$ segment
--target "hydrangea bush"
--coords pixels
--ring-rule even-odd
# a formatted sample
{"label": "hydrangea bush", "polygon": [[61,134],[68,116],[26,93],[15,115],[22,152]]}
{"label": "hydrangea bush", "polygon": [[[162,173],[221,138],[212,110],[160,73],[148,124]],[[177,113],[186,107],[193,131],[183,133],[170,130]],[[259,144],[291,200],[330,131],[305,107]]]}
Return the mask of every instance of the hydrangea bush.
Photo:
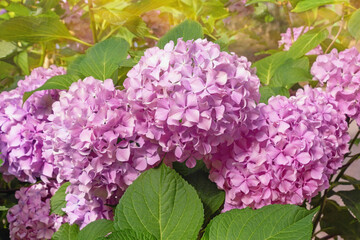
{"label": "hydrangea bush", "polygon": [[[2,233],[6,233],[11,239],[210,239],[232,239],[232,235],[242,239],[329,239],[333,238],[356,239],[360,236],[359,180],[346,172],[360,156],[354,148],[359,142],[360,111],[359,98],[360,55],[358,48],[360,13],[351,2],[335,2],[332,9],[323,1],[202,1],[191,3],[187,1],[127,1],[120,3],[90,0],[85,2],[62,1],[27,3],[0,2],[0,78],[2,85],[0,95],[0,204]],[[230,44],[235,34],[225,27],[235,18],[246,17],[246,23],[274,21],[282,25],[276,40],[278,49],[268,49],[255,56],[245,56]],[[249,26],[248,30],[240,29],[260,43],[262,39],[248,32],[255,26]],[[332,199],[337,195],[343,202]],[[344,185],[353,187],[345,191]]]}

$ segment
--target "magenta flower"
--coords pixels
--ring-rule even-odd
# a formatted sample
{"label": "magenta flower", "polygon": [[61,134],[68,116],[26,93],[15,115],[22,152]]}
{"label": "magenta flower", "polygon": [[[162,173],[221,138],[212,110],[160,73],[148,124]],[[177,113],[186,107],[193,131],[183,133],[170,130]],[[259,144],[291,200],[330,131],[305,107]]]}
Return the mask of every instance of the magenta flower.
{"label": "magenta flower", "polygon": [[342,113],[356,120],[357,124],[360,125],[360,103],[359,105],[360,97],[360,54],[356,48],[350,48],[339,53],[335,48],[329,54],[318,56],[311,69],[311,73],[313,74],[315,80],[317,80],[322,84],[326,84],[326,91],[330,93],[336,100],[339,104],[339,107]]}
{"label": "magenta flower", "polygon": [[52,235],[59,229],[62,223],[66,222],[66,217],[62,217],[54,214],[50,214],[50,199],[60,185],[52,182],[47,185],[41,183],[33,185],[29,187],[24,187],[16,192],[15,196],[18,200],[18,204],[9,209],[7,215],[7,219],[10,225],[9,227],[10,231],[10,237],[15,240],[30,239],[51,239]]}
{"label": "magenta flower", "polygon": [[65,74],[64,69],[53,66],[49,69],[39,68],[34,69],[30,76],[26,76],[24,80],[19,81],[17,88],[8,92],[2,92],[0,95],[0,151],[1,153],[0,158],[4,160],[3,164],[0,168],[4,178],[8,181],[14,177],[20,180],[35,183],[37,177],[41,177],[45,181],[53,176],[53,164],[42,157],[43,135],[43,128],[45,123],[48,122],[48,117],[52,112],[51,107],[52,103],[57,100],[59,95],[57,90],[47,90],[34,93],[23,105],[22,99],[25,92],[34,90],[42,85],[45,81],[54,76]]}
{"label": "magenta flower", "polygon": [[[158,152],[158,145],[153,144],[136,134],[135,129],[136,123],[134,117],[129,113],[127,103],[124,98],[124,92],[116,90],[111,79],[102,81],[89,77],[72,84],[68,91],[61,92],[59,100],[53,104],[53,114],[49,116],[50,122],[45,125],[45,137],[43,151],[46,158],[53,162],[58,170],[57,175],[57,181],[69,181],[75,192],[70,191],[69,201],[65,210],[68,214],[71,222],[77,222],[81,227],[96,219],[109,217],[109,210],[104,204],[116,205],[119,199],[127,187],[144,171],[156,165],[161,161]],[[79,203],[82,207],[71,209]]]}
{"label": "magenta flower", "polygon": [[216,148],[219,143],[225,141],[231,142],[236,136],[238,123],[244,128],[251,128],[251,112],[255,109],[256,103],[259,99],[259,81],[246,58],[220,51],[219,46],[206,40],[186,41],[179,39],[176,46],[171,42],[167,44],[163,50],[156,47],[148,49],[138,64],[129,73],[124,85],[131,110],[137,121],[136,132],[157,143],[162,147],[162,151],[167,152],[166,161],[186,161],[187,165],[193,167],[197,160],[212,152],[216,152]]}
{"label": "magenta flower", "polygon": [[219,152],[204,160],[210,169],[210,179],[217,183],[218,187],[225,190],[226,196],[224,211],[234,208],[243,208],[249,206],[256,209],[269,204],[301,204],[305,199],[309,200],[322,190],[329,186],[329,178],[342,164],[344,154],[348,151],[348,142],[350,138],[347,132],[347,123],[344,115],[339,114],[339,105],[331,96],[320,89],[311,89],[308,85],[302,90],[298,90],[295,96],[288,99],[282,96],[271,97],[267,106],[261,103],[258,107],[260,113],[258,119],[253,121],[258,127],[234,142],[232,145],[223,144],[219,145]]}

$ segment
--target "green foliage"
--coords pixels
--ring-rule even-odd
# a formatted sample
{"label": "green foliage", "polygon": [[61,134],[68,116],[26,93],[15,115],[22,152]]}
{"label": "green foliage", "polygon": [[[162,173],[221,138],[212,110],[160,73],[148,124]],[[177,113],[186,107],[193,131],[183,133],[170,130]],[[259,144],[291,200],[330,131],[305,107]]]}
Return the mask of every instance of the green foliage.
{"label": "green foliage", "polygon": [[201,170],[195,172],[183,178],[194,187],[198,194],[203,204],[204,208],[204,216],[206,221],[210,220],[212,215],[217,212],[224,202],[225,198],[225,192],[218,189],[215,183],[210,181],[208,177],[208,173]]}
{"label": "green foliage", "polygon": [[354,189],[356,190],[346,191],[341,191],[337,192],[337,195],[339,195],[345,204],[348,208],[353,214],[357,219],[360,223],[360,190],[358,189]]}
{"label": "green foliage", "polygon": [[351,35],[357,40],[359,40],[360,38],[360,9],[358,9],[352,14],[350,19],[349,20],[348,25],[348,29]]}
{"label": "green foliage", "polygon": [[317,46],[328,37],[329,33],[327,29],[316,29],[318,28],[311,30],[300,36],[297,41],[295,41],[288,51],[288,56],[295,59],[303,56]]}
{"label": "green foliage", "polygon": [[243,209],[242,210],[234,209],[220,215],[214,218],[206,229],[206,231],[202,239],[204,240],[241,239],[255,240],[262,239],[281,239],[285,240],[302,239],[310,239],[312,232],[312,219],[316,211],[309,211],[303,208],[293,205],[269,205],[257,210],[253,210],[249,208]]}
{"label": "green foliage", "polygon": [[181,38],[185,41],[194,39],[195,40],[199,38],[203,38],[203,33],[202,26],[197,22],[191,20],[187,20],[173,28],[161,38],[157,44],[159,48],[164,48],[165,45],[172,40],[176,45],[178,37],[179,38]]}
{"label": "green foliage", "polygon": [[4,41],[0,41],[0,59],[5,58],[11,54],[17,49],[15,45],[13,43]]}
{"label": "green foliage", "polygon": [[114,73],[119,67],[120,63],[124,61],[128,55],[129,45],[125,39],[119,38],[110,38],[95,45],[87,50],[85,56],[80,59],[76,64],[78,64],[79,71],[83,77],[92,76],[97,79],[102,80],[106,79],[111,78]]}
{"label": "green foliage", "polygon": [[287,52],[279,52],[272,55],[262,59],[254,63],[253,66],[256,67],[256,72],[262,84],[267,85],[269,84],[277,68],[280,66],[287,60],[288,56]]}
{"label": "green foliage", "polygon": [[107,235],[112,232],[113,232],[113,221],[108,220],[104,219],[100,219],[92,222],[87,225],[80,231],[78,235],[77,240],[95,240],[100,237],[103,237]]}
{"label": "green foliage", "polygon": [[129,229],[127,229],[123,230],[114,232],[108,236],[106,237],[99,238],[96,240],[156,240],[156,238],[152,235],[149,233],[144,232],[140,232]]}
{"label": "green foliage", "polygon": [[297,13],[306,11],[315,8],[329,4],[335,4],[346,3],[349,1],[347,0],[302,0],[298,2],[296,6],[292,11]]}
{"label": "green foliage", "polygon": [[331,200],[327,200],[323,212],[323,216],[320,222],[321,229],[325,232],[331,236],[335,236],[339,235],[346,240],[353,240],[360,239],[360,222],[355,219],[351,214],[346,207],[339,206],[335,201]]}
{"label": "green foliage", "polygon": [[55,76],[49,79],[40,87],[34,90],[29,92],[25,92],[23,96],[23,102],[24,102],[35,92],[43,90],[55,89],[59,89],[64,90],[69,88],[72,83],[80,79],[79,78],[79,77],[75,75],[65,74],[66,75],[61,75]]}
{"label": "green foliage", "polygon": [[200,229],[203,219],[203,208],[200,200],[195,190],[173,170],[163,165],[158,168],[149,170],[140,175],[129,187],[120,200],[115,212],[115,220],[114,227],[117,230],[130,229],[137,231],[147,232],[159,239],[195,239]]}
{"label": "green foliage", "polygon": [[14,57],[14,62],[15,62],[17,66],[19,66],[22,71],[22,72],[24,75],[28,75],[30,74],[29,67],[28,59],[28,55],[27,51],[23,51]]}
{"label": "green foliage", "polygon": [[56,214],[62,216],[66,214],[61,209],[66,207],[66,201],[65,199],[66,195],[66,191],[67,187],[71,184],[68,182],[65,183],[60,186],[60,187],[51,198],[50,201],[51,210],[51,214]]}
{"label": "green foliage", "polygon": [[58,231],[54,233],[53,237],[52,235],[52,240],[77,240],[78,235],[80,230],[79,231],[79,226],[75,224],[71,225],[67,224],[69,223],[66,223],[62,224]]}
{"label": "green foliage", "polygon": [[21,40],[31,42],[38,42],[54,40],[59,39],[74,39],[65,26],[59,19],[54,17],[38,16],[27,16],[23,17],[16,17],[0,23],[0,39],[8,41],[19,41]]}
{"label": "green foliage", "polygon": [[287,90],[291,88],[295,83],[302,82],[307,82],[311,80],[312,78],[309,67],[309,62],[308,58],[304,57],[303,58],[295,60],[293,59],[289,59],[283,64],[279,67],[277,69],[271,81],[269,86],[274,87],[285,87]]}

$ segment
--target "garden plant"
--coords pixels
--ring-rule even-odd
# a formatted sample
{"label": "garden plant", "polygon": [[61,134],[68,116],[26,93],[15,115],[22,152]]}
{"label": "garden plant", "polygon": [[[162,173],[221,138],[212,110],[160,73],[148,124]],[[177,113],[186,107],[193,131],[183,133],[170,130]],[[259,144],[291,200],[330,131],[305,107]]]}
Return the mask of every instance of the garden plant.
{"label": "garden plant", "polygon": [[335,239],[360,240],[360,149],[360,0],[12,0],[0,0],[0,239],[112,240],[172,240],[275,239]]}

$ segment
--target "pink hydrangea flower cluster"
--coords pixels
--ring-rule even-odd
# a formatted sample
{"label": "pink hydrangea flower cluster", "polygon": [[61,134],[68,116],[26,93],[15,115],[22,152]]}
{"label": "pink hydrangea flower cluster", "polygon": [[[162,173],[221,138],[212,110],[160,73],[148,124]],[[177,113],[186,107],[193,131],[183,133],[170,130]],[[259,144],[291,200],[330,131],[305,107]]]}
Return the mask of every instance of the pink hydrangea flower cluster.
{"label": "pink hydrangea flower cluster", "polygon": [[28,187],[24,187],[15,193],[15,196],[18,200],[18,204],[9,209],[7,215],[7,219],[10,225],[10,236],[12,240],[35,239],[51,239],[52,235],[59,229],[62,223],[66,222],[66,217],[62,217],[54,214],[50,214],[50,199],[55,193],[59,186],[59,184],[53,183],[47,184],[39,183]]}
{"label": "pink hydrangea flower cluster", "polygon": [[138,122],[137,132],[144,135],[149,139],[155,140],[161,146],[163,151],[168,153],[167,157],[173,155],[177,161],[184,162],[190,167],[195,166],[196,160],[216,150],[216,146],[221,142],[230,142],[234,139],[237,126],[241,128],[251,122],[251,111],[255,109],[256,103],[259,99],[259,80],[245,57],[240,57],[220,51],[219,46],[206,40],[185,41],[179,38],[175,47],[172,41],[165,46],[164,50],[155,47],[147,50],[137,65],[128,72],[128,77],[125,81],[124,85],[131,110]]}
{"label": "pink hydrangea flower cluster", "polygon": [[344,115],[339,114],[338,104],[331,96],[320,89],[313,89],[307,86],[302,90],[298,90],[297,94],[289,99],[281,96],[272,97],[267,105],[259,104],[259,117],[257,121],[258,129],[240,139],[229,146],[223,144],[220,151],[211,158],[206,160],[207,164],[210,168],[210,178],[217,183],[218,187],[226,191],[225,211],[235,208],[243,208],[248,206],[256,208],[271,204],[301,204],[305,199],[309,200],[322,190],[328,187],[329,176],[334,173],[341,166],[344,155],[347,151],[350,138],[347,132],[347,123]]}
{"label": "pink hydrangea flower cluster", "polygon": [[[296,28],[292,28],[293,30],[293,38],[292,40],[291,28],[288,28],[286,32],[285,33],[281,33],[281,40],[278,41],[279,46],[280,48],[283,44],[284,46],[284,51],[288,51],[294,42],[299,38],[301,34],[305,33],[311,29],[312,28],[307,27],[306,26],[304,30],[304,26]],[[318,55],[323,54],[323,52],[321,47],[320,45],[315,48],[307,53],[306,55]]]}
{"label": "pink hydrangea flower cluster", "polygon": [[339,103],[339,107],[343,114],[347,115],[351,118],[355,119],[358,125],[360,125],[360,54],[356,47],[339,52],[335,48],[328,54],[318,56],[311,69],[311,73],[313,74],[315,80],[317,80],[322,84],[326,84],[326,91],[330,93]]}
{"label": "pink hydrangea flower cluster", "polygon": [[57,75],[65,74],[65,70],[60,67],[52,66],[49,69],[39,68],[34,69],[30,75],[25,77],[25,79],[18,82],[18,87],[8,92],[2,92],[0,95],[0,157],[4,162],[0,169],[5,179],[9,180],[14,176],[22,181],[35,182],[37,177],[52,177],[52,165],[45,160],[42,156],[43,136],[43,129],[46,122],[48,122],[48,117],[52,111],[51,108],[52,103],[58,99],[58,90],[48,90],[36,92],[23,104],[23,93],[34,90],[39,87],[50,78]]}
{"label": "pink hydrangea flower cluster", "polygon": [[[144,171],[154,166],[160,162],[160,157],[158,153],[158,145],[153,144],[136,134],[135,129],[136,122],[133,116],[129,113],[127,103],[124,98],[124,92],[116,90],[111,79],[103,81],[97,80],[92,77],[88,77],[72,84],[67,92],[61,92],[59,100],[53,104],[53,114],[48,117],[50,121],[45,127],[46,137],[44,149],[44,155],[47,159],[51,159],[59,170],[57,174],[57,181],[69,181],[74,189],[70,192],[68,205],[64,211],[69,214],[70,221],[81,224],[85,217],[84,213],[104,209],[104,204],[116,205],[120,197],[127,187]],[[75,207],[78,196],[83,196],[83,204],[86,209]],[[110,216],[100,212],[90,213],[99,216]],[[94,218],[90,217],[85,224]]]}

